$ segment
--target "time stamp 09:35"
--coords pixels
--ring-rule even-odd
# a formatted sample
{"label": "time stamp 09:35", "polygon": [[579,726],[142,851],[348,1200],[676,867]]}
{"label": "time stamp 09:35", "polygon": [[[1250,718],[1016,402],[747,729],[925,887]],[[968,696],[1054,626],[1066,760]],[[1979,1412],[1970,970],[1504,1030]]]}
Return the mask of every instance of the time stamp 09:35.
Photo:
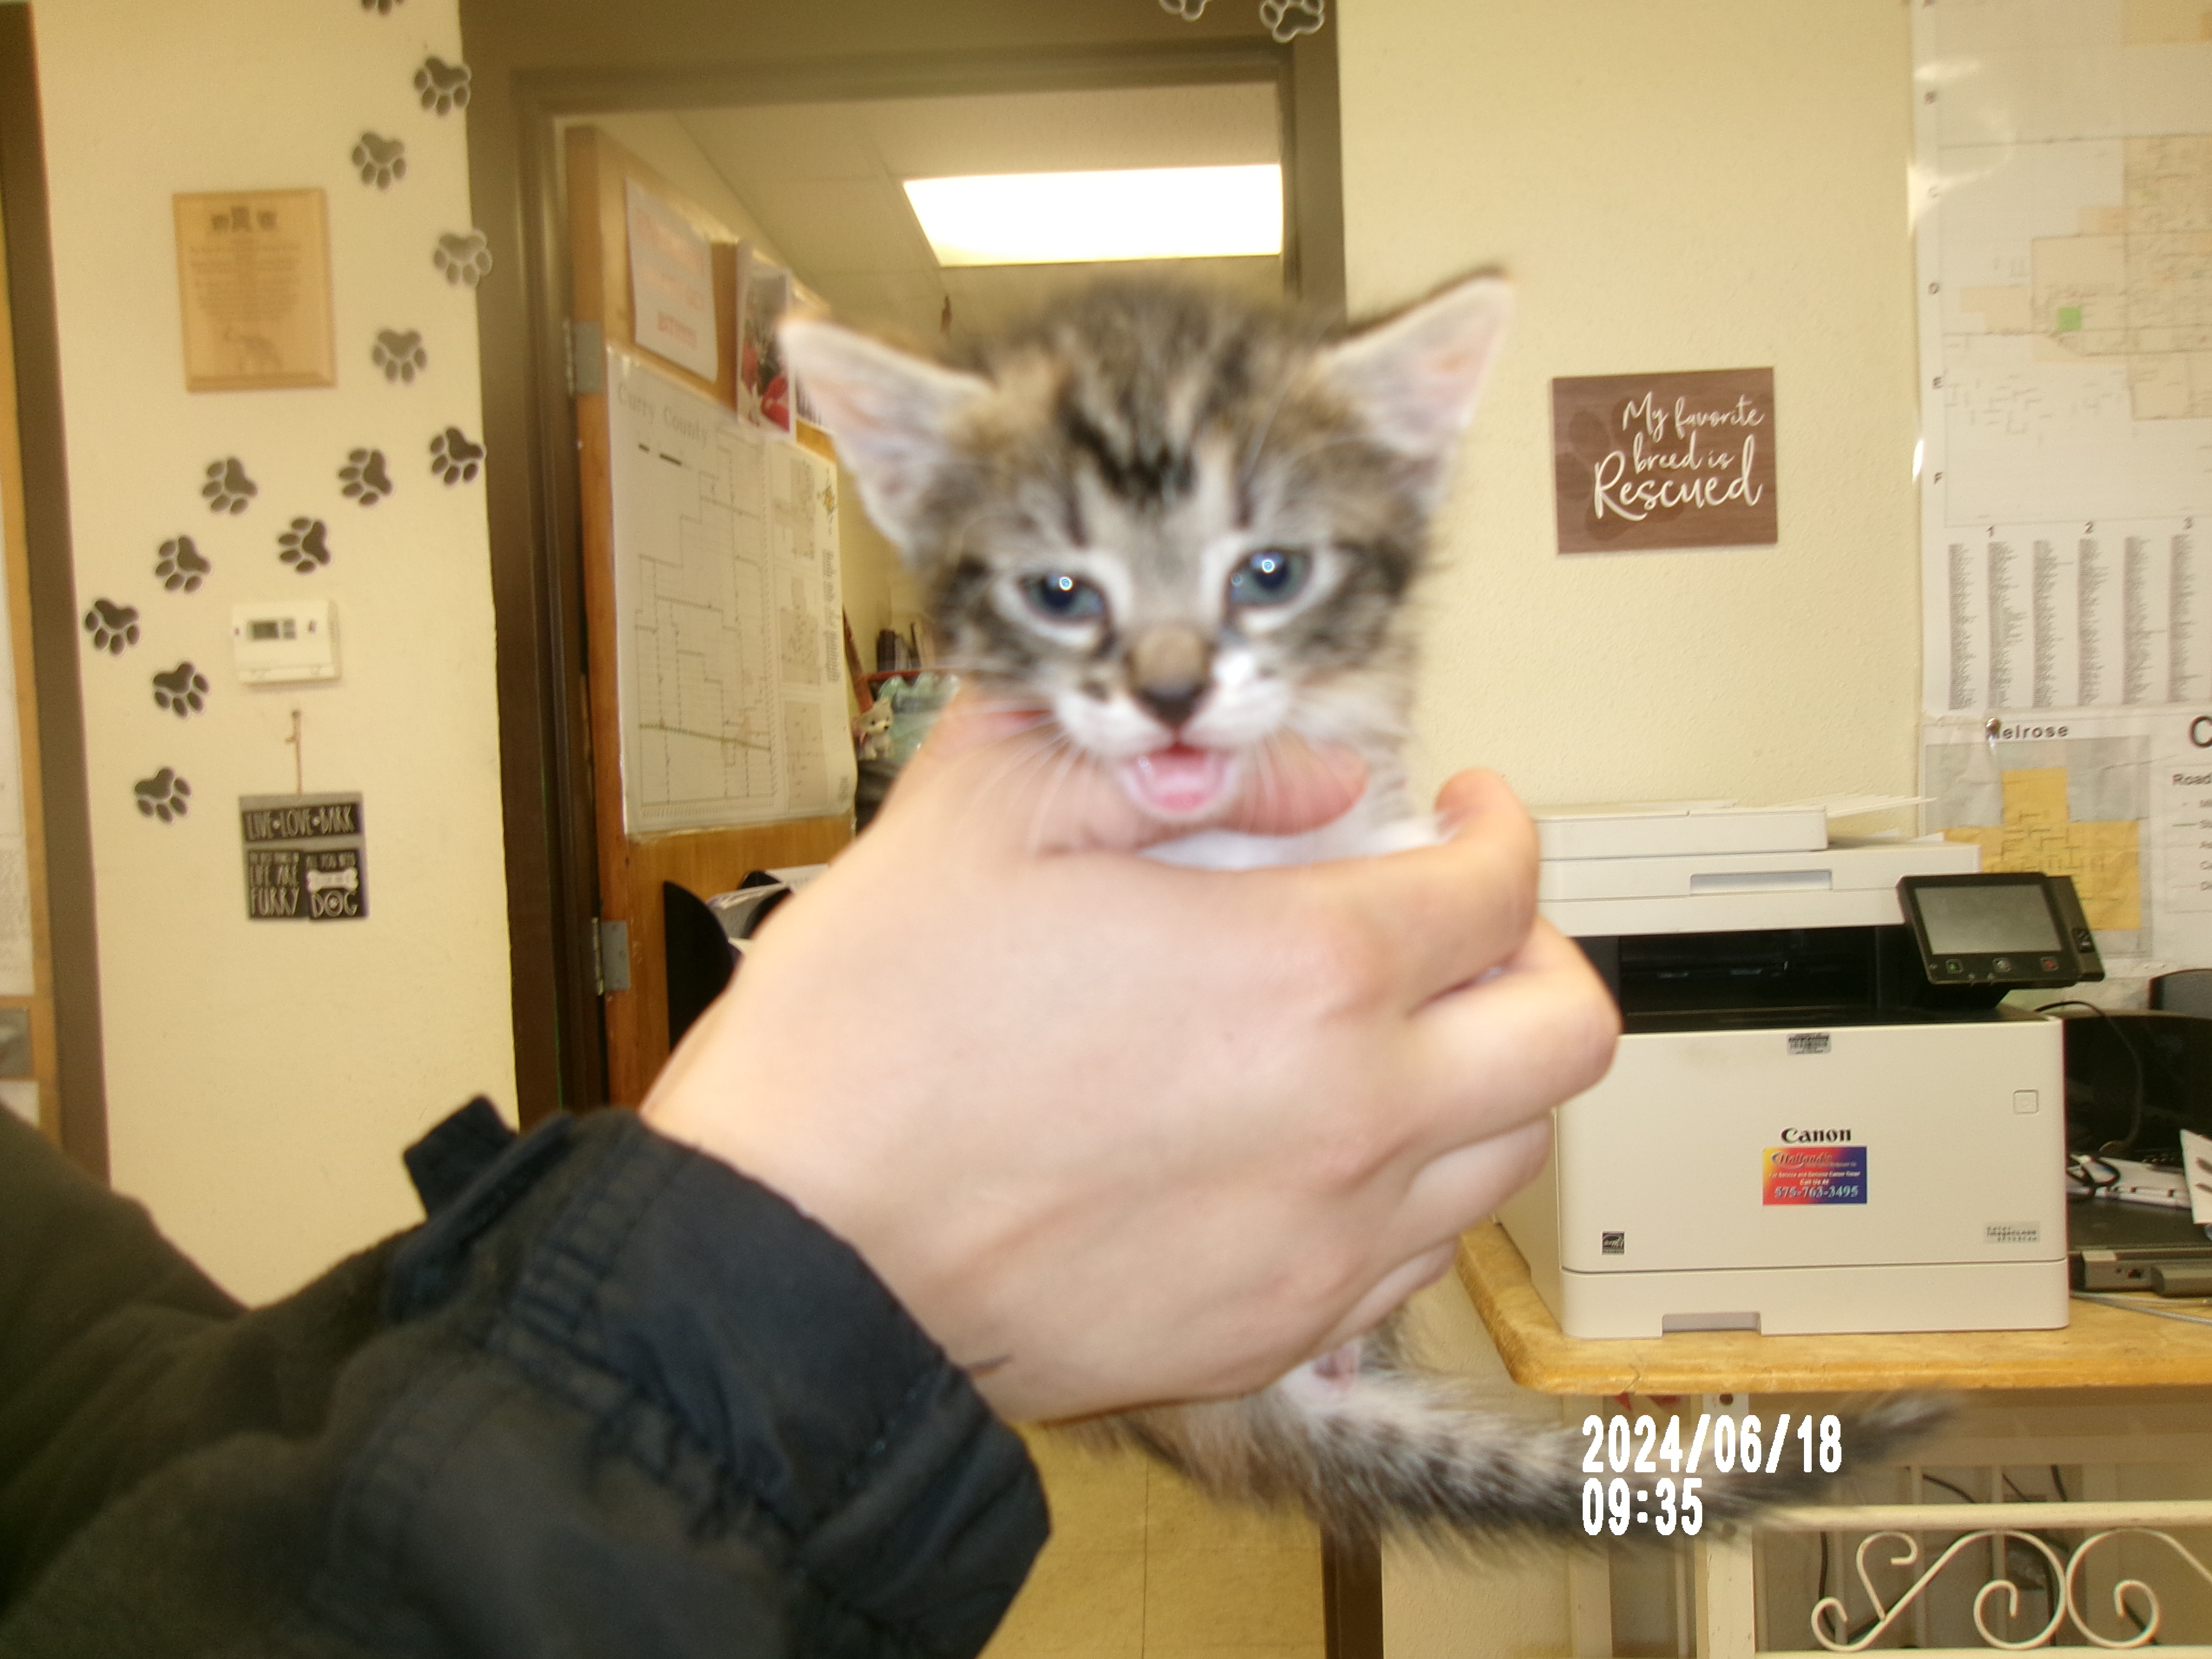
{"label": "time stamp 09:35", "polygon": [[[1652,1416],[1586,1417],[1580,1430],[1590,1441],[1581,1468],[1589,1474],[1582,1492],[1582,1520],[1587,1534],[1626,1534],[1632,1526],[1650,1526],[1660,1535],[1698,1534],[1704,1521],[1699,1462],[1709,1455],[1712,1468],[1722,1473],[1776,1474],[1793,1449],[1804,1474],[1839,1472],[1843,1456],[1841,1420],[1834,1414],[1796,1419],[1784,1412],[1777,1418],[1771,1437],[1763,1437],[1759,1417],[1700,1414],[1686,1455],[1680,1442],[1681,1419],[1668,1418],[1662,1439]],[[1628,1475],[1662,1476],[1649,1486],[1632,1485]]]}

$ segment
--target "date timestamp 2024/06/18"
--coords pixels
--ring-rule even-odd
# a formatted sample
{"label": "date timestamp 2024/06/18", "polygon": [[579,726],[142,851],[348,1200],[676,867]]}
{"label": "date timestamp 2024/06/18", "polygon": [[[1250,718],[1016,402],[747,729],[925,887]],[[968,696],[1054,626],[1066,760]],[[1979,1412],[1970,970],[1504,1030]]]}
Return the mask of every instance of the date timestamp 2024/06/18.
{"label": "date timestamp 2024/06/18", "polygon": [[[1652,1416],[1601,1418],[1594,1413],[1584,1419],[1580,1431],[1591,1438],[1581,1468],[1592,1475],[1582,1490],[1582,1520],[1587,1534],[1626,1534],[1632,1524],[1650,1525],[1661,1535],[1698,1534],[1704,1519],[1698,1468],[1709,1446],[1712,1467],[1723,1473],[1777,1474],[1793,1437],[1801,1444],[1802,1473],[1838,1473],[1842,1466],[1842,1427],[1837,1415],[1798,1418],[1793,1436],[1790,1413],[1779,1414],[1771,1439],[1763,1439],[1759,1417],[1700,1414],[1686,1456],[1680,1445],[1680,1419],[1669,1418],[1662,1440]],[[1632,1487],[1626,1474],[1660,1474],[1656,1455],[1680,1480],[1662,1477],[1650,1488]],[[1609,1482],[1604,1479],[1608,1467],[1615,1474]]]}

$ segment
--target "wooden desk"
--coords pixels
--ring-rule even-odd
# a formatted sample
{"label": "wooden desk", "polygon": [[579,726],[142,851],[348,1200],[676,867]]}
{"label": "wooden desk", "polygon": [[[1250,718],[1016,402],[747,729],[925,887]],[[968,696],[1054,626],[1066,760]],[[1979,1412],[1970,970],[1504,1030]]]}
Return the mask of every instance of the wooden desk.
{"label": "wooden desk", "polygon": [[[1458,1256],[1458,1274],[1515,1382],[1534,1391],[1556,1395],[1698,1395],[1728,1391],[1765,1393],[1843,1393],[1905,1389],[2008,1390],[2100,1388],[2212,1387],[2212,1325],[2194,1325],[2097,1304],[2073,1302],[2070,1325],[2059,1330],[1767,1337],[1745,1332],[1680,1333],[1656,1339],[1577,1340],[1563,1334],[1531,1282],[1525,1261],[1501,1226],[1492,1221],[1463,1236]],[[2184,1300],[2163,1305],[2212,1316],[2205,1301]]]}
{"label": "wooden desk", "polygon": [[[2122,1575],[2109,1548],[2094,1560],[2088,1553],[2106,1538],[2212,1524],[2212,1499],[2118,1501],[2118,1466],[2212,1464],[2212,1328],[2076,1300],[2068,1328],[2049,1331],[1760,1337],[1748,1333],[1686,1333],[1646,1340],[1583,1340],[1565,1336],[1533,1286],[1524,1260],[1501,1228],[1490,1222],[1462,1237],[1457,1273],[1510,1376],[1524,1388],[1563,1397],[1571,1424],[1591,1411],[1619,1415],[1624,1395],[1680,1402],[1685,1412],[1743,1414],[1756,1395],[1807,1395],[1926,1389],[1963,1395],[1956,1419],[1905,1468],[1908,1492],[1917,1493],[1919,1468],[1984,1468],[1990,1501],[1969,1511],[1960,1503],[1842,1505],[1781,1511],[1761,1524],[1765,1532],[1960,1535],[1967,1513],[1978,1526],[1961,1541],[1990,1539],[1991,1584],[2013,1540],[2058,1529],[2088,1534],[2063,1561],[2047,1553],[2066,1589],[2051,1625],[2057,1641],[2077,1644],[2093,1619],[2097,1646],[2137,1645],[2135,1630],[2112,1631],[2112,1590]],[[1700,1659],[1745,1659],[1759,1650],[1759,1599],[1752,1537],[1704,1535],[1693,1546],[1694,1612],[1681,1623]],[[1610,1571],[1604,1554],[1587,1552],[1571,1562],[1569,1590],[1577,1659],[1613,1653]],[[1902,1633],[1923,1655],[1987,1656],[1996,1648],[1932,1648],[1913,1622],[1927,1617],[1928,1591],[1947,1563],[1968,1552],[1951,1546],[1895,1599],[1867,1644]],[[2080,1464],[2083,1489],[2065,1503],[2005,1503],[2004,1468],[2045,1464]],[[2159,1654],[2212,1659],[2212,1644],[2179,1644],[2160,1629]],[[2167,1537],[2172,1551],[2209,1585],[2212,1569]],[[1820,1636],[1821,1647],[1771,1650],[1819,1659],[1837,1650]],[[2203,1313],[2203,1303],[2160,1304]]]}

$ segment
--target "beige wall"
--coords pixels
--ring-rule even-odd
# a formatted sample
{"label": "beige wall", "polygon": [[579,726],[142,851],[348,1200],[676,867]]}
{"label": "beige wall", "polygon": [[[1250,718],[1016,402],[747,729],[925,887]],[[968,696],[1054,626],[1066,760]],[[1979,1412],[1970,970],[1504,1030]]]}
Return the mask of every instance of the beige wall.
{"label": "beige wall", "polygon": [[[1355,313],[1397,304],[1473,267],[1502,263],[1519,286],[1516,327],[1478,419],[1446,527],[1417,720],[1417,775],[1430,784],[1462,765],[1493,765],[1534,802],[1719,796],[1761,800],[1844,791],[1911,791],[1918,689],[1914,310],[1905,189],[1910,138],[1908,11],[1888,0],[1348,0],[1339,10],[1349,296]],[[1554,550],[1548,382],[1554,376],[1764,365],[1775,369],[1781,542],[1770,549],[1560,557]],[[1509,1559],[1467,1570],[1406,1553],[1385,1570],[1385,1632],[1394,1656],[1566,1652],[1565,1583],[1557,1560]],[[1454,1285],[1425,1297],[1423,1317],[1441,1358],[1509,1401],[1487,1340]]]}
{"label": "beige wall", "polygon": [[[1888,0],[1349,0],[1339,11],[1349,294],[1355,312],[1397,303],[1468,269],[1498,261],[1517,278],[1519,319],[1476,427],[1449,525],[1421,695],[1416,775],[1432,781],[1463,764],[1497,766],[1534,802],[1727,795],[1754,801],[1845,791],[1910,791],[1917,694],[1915,341],[1905,178],[1910,135],[1908,9]],[[1565,556],[1554,552],[1547,386],[1553,376],[1765,365],[1775,369],[1781,543],[1771,549]]]}
{"label": "beige wall", "polygon": [[[228,1286],[250,1298],[276,1292],[419,1214],[398,1158],[403,1145],[477,1091],[513,1109],[513,1068],[488,554],[481,480],[447,488],[430,474],[429,441],[449,424],[480,440],[475,296],[433,268],[437,236],[470,228],[464,116],[425,111],[411,82],[424,57],[461,58],[454,0],[410,0],[387,12],[290,0],[53,0],[35,9],[57,275],[77,594],[137,606],[141,641],[117,656],[81,641],[113,1179]],[[307,185],[328,192],[339,384],[331,390],[188,394],[183,386],[172,192]],[[343,924],[246,921],[237,797],[292,790],[291,711],[303,713],[307,788],[363,792],[370,916]],[[228,635],[234,603],[297,594],[333,600],[343,679],[331,686],[249,690],[234,678]],[[204,713],[182,721],[155,707],[149,676],[190,659],[212,684]],[[208,462],[240,456],[260,491],[242,516],[212,515],[198,493]],[[407,173],[387,191],[362,184],[348,156],[364,128],[405,140]],[[304,578],[278,562],[278,534],[295,514],[325,520],[332,563]],[[215,568],[198,593],[167,593],[154,572],[161,542],[189,533]],[[381,328],[420,330],[429,364],[413,385],[389,383],[369,358]],[[382,449],[396,493],[368,508],[343,498],[337,471],[356,446]],[[135,810],[132,783],[167,765],[191,781],[190,814],[166,825]]]}

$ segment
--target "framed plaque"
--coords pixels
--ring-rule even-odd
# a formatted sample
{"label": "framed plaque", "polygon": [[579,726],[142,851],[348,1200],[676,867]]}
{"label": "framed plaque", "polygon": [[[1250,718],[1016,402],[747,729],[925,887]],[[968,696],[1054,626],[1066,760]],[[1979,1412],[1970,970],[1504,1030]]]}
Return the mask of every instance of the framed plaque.
{"label": "framed plaque", "polygon": [[192,392],[331,386],[337,383],[325,199],[320,189],[183,194],[173,197],[186,386]]}
{"label": "framed plaque", "polygon": [[1558,548],[1561,554],[1775,544],[1778,539],[1773,374],[1771,368],[1558,379],[1552,381]]}

